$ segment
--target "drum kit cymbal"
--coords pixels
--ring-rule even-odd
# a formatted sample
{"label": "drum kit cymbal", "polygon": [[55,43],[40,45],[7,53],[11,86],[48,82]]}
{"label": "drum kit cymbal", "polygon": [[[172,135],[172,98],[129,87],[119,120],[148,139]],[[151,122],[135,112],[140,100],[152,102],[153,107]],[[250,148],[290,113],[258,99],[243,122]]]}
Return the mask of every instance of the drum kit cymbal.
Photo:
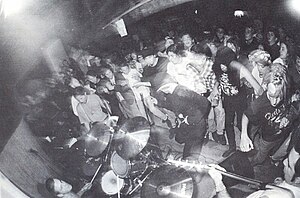
{"label": "drum kit cymbal", "polygon": [[135,117],[128,120],[116,131],[112,132],[110,128],[103,124],[95,124],[87,134],[85,140],[87,154],[91,156],[97,156],[105,154],[101,164],[95,174],[91,182],[93,182],[100,171],[99,171],[104,163],[110,167],[105,169],[106,172],[102,172],[99,179],[102,191],[107,197],[131,197],[140,193],[138,197],[147,198],[179,198],[183,197],[187,198],[191,198],[193,193],[193,180],[187,171],[167,163],[162,159],[157,160],[157,151],[148,148],[150,136],[150,126],[147,120],[142,117]]}
{"label": "drum kit cymbal", "polygon": [[111,134],[110,128],[106,125],[102,123],[96,123],[90,130],[85,139],[85,147],[88,155],[93,156],[97,156],[101,154],[106,148],[107,147],[110,140]]}
{"label": "drum kit cymbal", "polygon": [[131,158],[133,158],[143,150],[147,144],[148,141],[150,137],[150,126],[145,118],[141,117],[134,117],[123,124],[119,130],[119,132],[125,134],[117,141],[117,145],[116,150],[117,152],[123,159],[128,160]]}

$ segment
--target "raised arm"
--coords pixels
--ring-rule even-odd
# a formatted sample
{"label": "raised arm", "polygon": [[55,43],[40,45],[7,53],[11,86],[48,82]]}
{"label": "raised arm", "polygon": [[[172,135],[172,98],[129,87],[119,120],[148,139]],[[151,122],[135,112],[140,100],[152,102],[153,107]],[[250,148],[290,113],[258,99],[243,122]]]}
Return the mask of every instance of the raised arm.
{"label": "raised arm", "polygon": [[229,65],[235,69],[238,69],[240,72],[240,78],[245,78],[250,84],[254,89],[256,94],[261,95],[264,91],[263,89],[252,75],[248,69],[243,65],[240,63],[236,61],[232,61]]}

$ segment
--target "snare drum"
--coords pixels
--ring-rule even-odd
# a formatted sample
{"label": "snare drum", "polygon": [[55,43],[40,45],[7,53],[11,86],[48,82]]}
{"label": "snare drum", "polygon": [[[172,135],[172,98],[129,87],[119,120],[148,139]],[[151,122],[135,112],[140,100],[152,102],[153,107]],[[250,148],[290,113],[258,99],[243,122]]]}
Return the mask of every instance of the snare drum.
{"label": "snare drum", "polygon": [[111,167],[115,174],[122,178],[136,177],[137,176],[141,174],[146,170],[147,166],[147,164],[145,160],[125,160],[119,156],[116,152],[114,152],[111,157]]}
{"label": "snare drum", "polygon": [[118,178],[118,176],[111,170],[110,170],[103,175],[101,179],[101,187],[103,192],[108,195],[114,195],[119,193],[123,195],[127,195],[132,189],[133,185],[131,180],[127,179]]}

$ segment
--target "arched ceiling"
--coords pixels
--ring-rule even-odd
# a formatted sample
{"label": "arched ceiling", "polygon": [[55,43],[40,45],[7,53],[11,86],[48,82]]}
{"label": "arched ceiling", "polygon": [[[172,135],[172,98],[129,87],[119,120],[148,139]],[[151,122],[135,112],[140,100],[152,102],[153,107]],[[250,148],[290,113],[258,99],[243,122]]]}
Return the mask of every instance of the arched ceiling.
{"label": "arched ceiling", "polygon": [[194,0],[131,0],[121,1],[117,0],[113,0],[107,1],[103,0],[101,1],[87,0],[83,0],[84,5],[89,17],[85,22],[83,26],[87,30],[83,38],[82,43],[83,45],[89,42],[94,41],[98,41],[106,37],[115,32],[115,31],[110,24],[118,19],[123,18],[123,19],[127,25],[153,14],[168,8],[181,4],[193,1]]}

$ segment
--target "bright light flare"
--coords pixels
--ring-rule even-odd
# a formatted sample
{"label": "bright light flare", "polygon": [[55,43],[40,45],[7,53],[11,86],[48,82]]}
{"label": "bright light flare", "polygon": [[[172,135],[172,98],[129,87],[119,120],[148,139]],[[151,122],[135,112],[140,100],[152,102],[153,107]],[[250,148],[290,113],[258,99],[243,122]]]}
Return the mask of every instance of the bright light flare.
{"label": "bright light flare", "polygon": [[21,11],[24,7],[26,1],[24,0],[0,0],[1,6],[1,14],[3,13],[5,18],[9,16],[13,15]]}
{"label": "bright light flare", "polygon": [[289,4],[289,8],[293,11],[300,15],[300,0],[290,0],[288,4]]}

